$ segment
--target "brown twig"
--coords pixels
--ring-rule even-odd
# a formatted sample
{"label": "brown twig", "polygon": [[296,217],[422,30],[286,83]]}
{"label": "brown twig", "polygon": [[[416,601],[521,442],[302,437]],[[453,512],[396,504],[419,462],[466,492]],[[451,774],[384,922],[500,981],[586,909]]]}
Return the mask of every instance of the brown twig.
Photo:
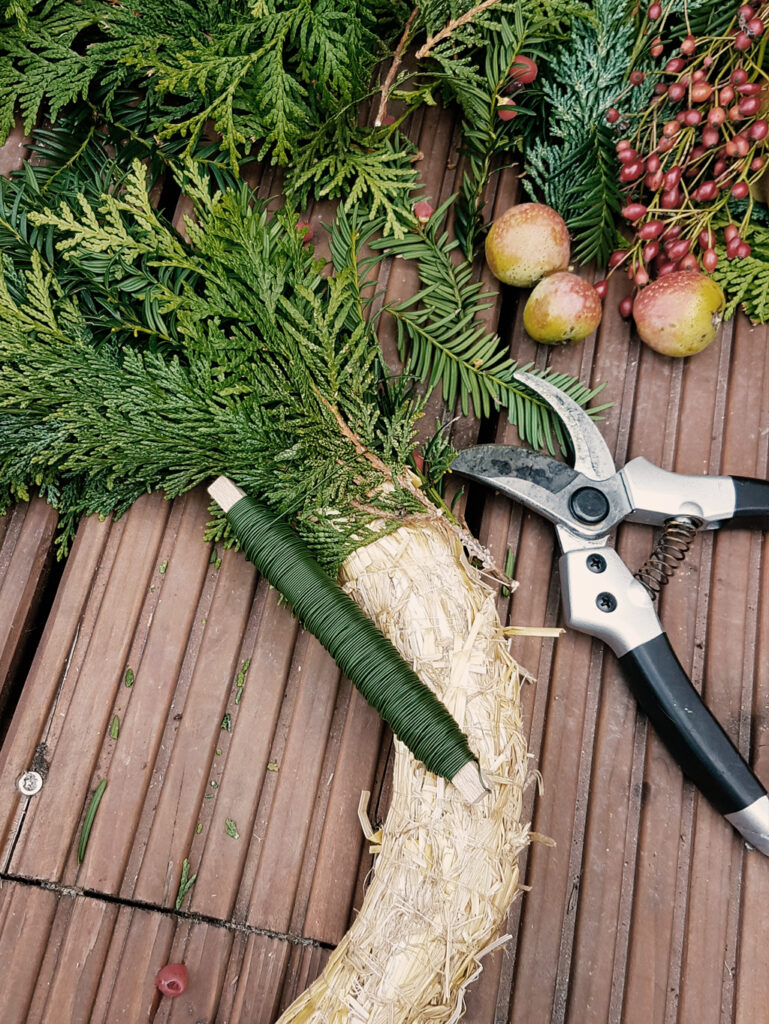
{"label": "brown twig", "polygon": [[435,35],[429,38],[420,49],[416,52],[416,58],[420,60],[427,56],[434,47],[437,44],[450,36],[455,29],[469,22],[478,14],[484,10],[495,5],[500,0],[482,0],[482,2],[469,10],[463,15],[456,19],[449,21],[445,27]]}
{"label": "brown twig", "polygon": [[375,122],[376,127],[381,125],[385,116],[389,93],[402,60],[403,53],[408,42],[411,28],[418,13],[418,8],[414,7],[407,21],[401,38],[394,52],[392,64],[380,90],[380,100]]}

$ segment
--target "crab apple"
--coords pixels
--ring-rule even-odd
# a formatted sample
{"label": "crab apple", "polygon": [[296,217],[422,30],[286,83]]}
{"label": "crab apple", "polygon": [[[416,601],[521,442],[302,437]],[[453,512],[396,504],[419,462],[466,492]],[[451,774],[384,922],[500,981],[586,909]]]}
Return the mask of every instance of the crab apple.
{"label": "crab apple", "polygon": [[691,355],[702,350],[715,339],[722,319],[725,302],[723,291],[713,279],[695,270],[680,270],[666,275],[653,282],[639,294],[634,304],[633,313],[638,334],[647,345],[665,355],[680,357]]}
{"label": "crab apple", "polygon": [[602,309],[600,296],[592,285],[575,274],[567,272],[559,272],[546,277],[537,284],[528,299],[523,314],[523,323],[528,334],[536,341],[548,344],[555,344],[581,341],[596,329],[601,319]]}
{"label": "crab apple", "polygon": [[485,241],[486,260],[492,273],[502,282],[519,287],[530,287],[546,275],[565,270],[569,265],[570,245],[568,230],[564,221],[556,211],[546,205],[537,203],[522,203],[509,208],[493,222]]}

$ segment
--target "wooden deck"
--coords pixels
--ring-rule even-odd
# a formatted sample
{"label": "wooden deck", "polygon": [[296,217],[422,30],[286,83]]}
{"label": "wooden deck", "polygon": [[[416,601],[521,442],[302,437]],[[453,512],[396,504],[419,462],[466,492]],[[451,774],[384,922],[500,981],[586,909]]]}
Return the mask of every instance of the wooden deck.
{"label": "wooden deck", "polygon": [[[372,862],[356,816],[360,790],[371,790],[370,817],[382,821],[388,800],[390,736],[313,638],[304,634],[243,557],[202,543],[207,498],[198,490],[172,503],[146,495],[119,522],[84,521],[62,573],[51,571],[55,515],[38,500],[0,520],[0,700],[5,706],[0,764],[0,1018],[4,1024],[142,1021],[269,1024],[320,971],[356,911]],[[532,846],[524,862],[527,893],[511,910],[508,945],[491,956],[468,998],[465,1024],[765,1024],[769,1019],[769,868],[689,786],[640,716],[609,652],[584,636],[569,632],[558,641],[514,640],[513,654],[537,679],[523,693],[525,719],[544,790],[527,794],[535,829],[554,838],[557,847]],[[600,426],[619,464],[638,454],[677,472],[769,476],[769,333],[738,318],[707,351],[685,362],[666,359],[643,347],[615,311],[625,283],[615,278],[599,333],[578,347],[551,350],[527,340],[512,300],[488,312],[516,359],[554,366],[606,386],[614,406]],[[764,780],[769,780],[769,538],[756,531],[701,535],[661,602],[661,615],[683,664]],[[481,538],[502,561],[511,547],[520,586],[512,600],[499,596],[502,619],[519,624],[558,624],[560,611],[554,535],[547,523],[500,497],[474,495],[482,503]],[[431,109],[418,124],[424,191],[435,203],[454,192],[460,169],[451,119]],[[186,962],[190,986],[177,1000],[159,999],[153,976],[168,961]],[[618,548],[630,566],[639,566],[653,546],[651,529],[627,525],[619,531]],[[103,779],[107,784],[84,860],[77,862],[78,839],[90,797]],[[398,262],[382,270],[389,299],[413,293],[413,268]],[[491,199],[498,212],[516,200],[516,176],[506,171]],[[26,799],[17,790],[18,776],[31,768],[44,776],[42,791]],[[23,139],[16,135],[0,154],[5,173],[23,157]],[[468,419],[452,427],[457,447],[474,442],[480,425]],[[176,906],[184,860],[196,882]],[[496,428],[497,440],[515,439],[503,416]],[[324,205],[311,213],[315,224],[331,216]],[[435,400],[435,415],[451,417]]]}

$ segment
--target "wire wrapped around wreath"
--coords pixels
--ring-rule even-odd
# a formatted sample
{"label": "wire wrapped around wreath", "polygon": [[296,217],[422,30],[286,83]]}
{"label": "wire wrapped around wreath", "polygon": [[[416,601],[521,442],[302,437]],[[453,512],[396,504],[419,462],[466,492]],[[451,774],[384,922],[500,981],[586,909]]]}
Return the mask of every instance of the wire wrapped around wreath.
{"label": "wire wrapped around wreath", "polygon": [[433,773],[456,783],[468,801],[482,799],[485,793],[468,740],[447,709],[400,655],[394,646],[315,560],[303,540],[264,503],[243,494],[223,477],[208,489],[224,510],[245,555],[286,599],[300,621],[332,655],[340,668],[393,730],[398,739]]}

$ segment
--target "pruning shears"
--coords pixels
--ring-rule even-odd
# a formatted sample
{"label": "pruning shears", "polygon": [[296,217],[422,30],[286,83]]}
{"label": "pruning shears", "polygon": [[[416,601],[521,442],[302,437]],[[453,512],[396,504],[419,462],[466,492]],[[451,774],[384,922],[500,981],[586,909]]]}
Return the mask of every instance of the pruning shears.
{"label": "pruning shears", "polygon": [[[543,398],[559,416],[571,439],[574,466],[517,446],[481,445],[460,452],[450,469],[512,497],[552,521],[563,553],[559,562],[565,624],[606,642],[620,661],[638,703],[686,775],[752,846],[769,856],[769,795],[731,740],[704,703],[677,658],[655,610],[654,598],[685,554],[697,529],[717,529],[732,519],[758,520],[769,526],[769,481],[730,476],[683,475],[663,470],[643,458],[635,458],[617,472],[607,444],[585,411],[550,382],[520,370],[515,377]],[[623,520],[661,526],[664,539],[643,569],[634,575],[611,545],[610,532]]]}

